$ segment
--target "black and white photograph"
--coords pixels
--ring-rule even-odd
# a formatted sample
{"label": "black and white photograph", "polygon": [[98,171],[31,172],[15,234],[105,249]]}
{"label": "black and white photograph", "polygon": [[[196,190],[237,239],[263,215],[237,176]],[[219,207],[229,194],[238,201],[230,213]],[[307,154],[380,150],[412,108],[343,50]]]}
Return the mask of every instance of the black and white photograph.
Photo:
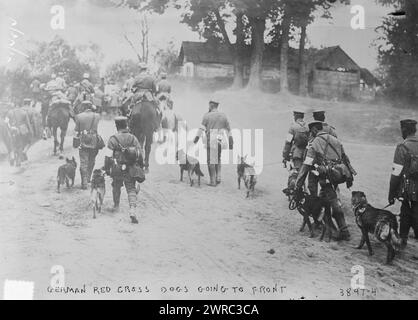
{"label": "black and white photograph", "polygon": [[[155,316],[192,318],[201,315],[262,315],[262,300],[418,300],[418,0],[0,0],[0,300],[121,300],[160,301]],[[201,301],[200,306],[187,305],[187,301]]]}

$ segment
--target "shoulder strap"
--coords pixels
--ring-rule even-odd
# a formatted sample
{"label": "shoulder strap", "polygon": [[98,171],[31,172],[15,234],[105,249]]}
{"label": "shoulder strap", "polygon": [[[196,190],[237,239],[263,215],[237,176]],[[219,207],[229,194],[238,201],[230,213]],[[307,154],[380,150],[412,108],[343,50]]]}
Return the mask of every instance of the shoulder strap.
{"label": "shoulder strap", "polygon": [[[332,148],[330,149],[334,149],[333,150],[337,155],[339,159],[340,160],[341,160],[341,156],[340,155],[336,149],[333,145],[329,143],[330,135],[331,134],[328,134],[328,138],[326,140],[324,137],[320,136],[317,137],[319,137],[325,141],[326,141],[326,146],[324,152],[324,157],[326,154],[327,149],[328,151],[328,146]],[[341,153],[342,155],[342,152]]]}
{"label": "shoulder strap", "polygon": [[95,118],[95,113],[93,113],[93,116],[92,121],[90,127],[89,131],[90,130],[91,131],[94,124]]}

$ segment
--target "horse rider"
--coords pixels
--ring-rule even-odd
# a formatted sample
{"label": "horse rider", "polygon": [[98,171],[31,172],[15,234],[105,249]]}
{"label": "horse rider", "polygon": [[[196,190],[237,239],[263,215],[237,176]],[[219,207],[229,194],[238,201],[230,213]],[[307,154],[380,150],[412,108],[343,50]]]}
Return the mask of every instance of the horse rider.
{"label": "horse rider", "polygon": [[[11,159],[11,163],[16,165],[16,167],[20,167],[22,161],[27,161],[27,150],[30,145],[33,134],[33,128],[28,114],[23,105],[21,104],[10,110],[7,114],[6,118],[6,122],[8,126],[11,133],[14,153],[14,157]],[[25,105],[31,103],[31,99],[25,99]]]}
{"label": "horse rider", "polygon": [[418,160],[414,157],[418,157],[418,138],[416,135],[416,127],[417,123],[415,120],[407,119],[401,121],[401,131],[404,141],[396,146],[391,177],[390,180],[389,197],[388,195],[389,204],[394,204],[396,198],[402,201],[400,212],[400,235],[402,247],[406,247],[410,229],[412,228],[416,239],[418,239]]}
{"label": "horse rider", "polygon": [[80,145],[79,149],[80,163],[81,187],[82,191],[87,189],[87,184],[90,183],[91,177],[95,164],[95,160],[99,150],[97,135],[98,135],[98,127],[100,120],[100,115],[93,111],[93,104],[87,100],[82,103],[84,111],[81,113],[75,116],[75,131],[80,139]]}
{"label": "horse rider", "polygon": [[171,84],[168,82],[167,77],[167,73],[163,72],[160,76],[161,76],[161,80],[158,82],[157,87],[157,94],[159,100],[163,95],[169,102],[172,89]]}
{"label": "horse rider", "polygon": [[219,111],[218,108],[220,103],[218,99],[214,98],[209,101],[209,112],[204,115],[201,125],[195,138],[194,142],[196,145],[204,131],[207,138],[207,161],[210,180],[209,186],[214,187],[221,183],[221,153],[227,144],[231,150],[233,147],[233,138],[231,134],[230,124],[225,114]]}
{"label": "horse rider", "polygon": [[115,212],[119,210],[121,189],[124,185],[128,195],[129,209],[129,215],[132,223],[137,225],[138,221],[136,214],[137,200],[137,195],[140,190],[136,188],[139,172],[143,166],[142,159],[142,149],[136,137],[129,132],[128,127],[128,118],[121,116],[115,117],[115,122],[117,133],[109,138],[107,148],[107,153],[105,157],[105,171],[112,179],[112,188],[114,207]]}
{"label": "horse rider", "polygon": [[[296,180],[296,190],[302,189],[307,175],[312,170],[316,169],[319,176],[319,182],[321,189],[319,196],[329,203],[332,210],[332,215],[336,222],[339,229],[338,240],[349,240],[350,236],[340,201],[335,190],[338,185],[344,181],[347,183],[347,187],[350,188],[352,184],[352,176],[349,167],[349,160],[340,141],[336,138],[323,130],[323,123],[319,121],[314,121],[309,124],[309,129],[313,138],[307,149],[306,156]],[[334,173],[336,169],[338,173],[337,177]],[[331,187],[334,192],[328,192]]]}
{"label": "horse rider", "polygon": [[90,101],[92,104],[95,91],[93,85],[90,81],[90,74],[88,73],[84,73],[83,75],[83,79],[80,83],[78,87],[78,95],[73,104],[74,114],[78,114],[84,111],[82,107],[84,106],[83,102],[86,101]]}
{"label": "horse rider", "polygon": [[65,91],[67,87],[67,86],[66,82],[64,78],[64,72],[59,72],[58,75],[55,80],[57,84],[60,88],[63,88],[60,90]]}
{"label": "horse rider", "polygon": [[286,167],[288,162],[291,162],[291,168],[288,183],[288,188],[293,183],[294,183],[298,173],[303,163],[303,160],[306,148],[308,144],[309,136],[309,130],[306,125],[304,120],[305,112],[299,109],[295,109],[293,112],[294,120],[289,129],[286,139],[282,155],[283,155],[283,162]]}
{"label": "horse rider", "polygon": [[144,63],[140,63],[139,67],[140,71],[139,75],[136,77],[131,89],[134,94],[134,102],[141,101],[145,100],[154,103],[157,110],[158,114],[161,114],[161,112],[156,101],[157,86],[155,77],[148,73],[148,66]]}
{"label": "horse rider", "polygon": [[[323,131],[329,134],[330,134],[336,138],[338,138],[335,127],[334,127],[330,125],[326,122],[325,111],[326,110],[320,109],[315,109],[312,114],[314,121],[318,121],[322,122],[323,126]],[[308,176],[308,189],[310,194],[314,196],[318,196],[318,177],[312,172],[310,172]],[[337,194],[339,194],[339,190],[338,189]]]}

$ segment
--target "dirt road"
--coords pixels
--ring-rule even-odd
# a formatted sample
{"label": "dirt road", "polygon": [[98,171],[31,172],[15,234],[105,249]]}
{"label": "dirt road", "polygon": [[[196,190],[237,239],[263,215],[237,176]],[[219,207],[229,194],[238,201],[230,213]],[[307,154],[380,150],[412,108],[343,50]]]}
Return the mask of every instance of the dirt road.
{"label": "dirt road", "polygon": [[[2,284],[6,279],[33,281],[35,285],[34,299],[100,299],[123,298],[131,299],[236,298],[261,299],[418,299],[418,282],[417,242],[411,239],[411,246],[390,266],[384,266],[385,248],[373,240],[375,255],[369,258],[367,251],[353,249],[361,238],[348,205],[349,190],[344,189],[342,193],[352,238],[351,242],[325,243],[298,231],[301,219],[297,213],[289,211],[286,200],[280,191],[286,184],[287,171],[280,166],[281,149],[291,114],[286,106],[278,107],[272,104],[252,106],[238,104],[231,94],[223,93],[221,108],[230,116],[233,128],[264,129],[264,170],[259,178],[255,199],[245,200],[243,190],[237,190],[234,165],[224,166],[223,181],[219,188],[214,189],[204,186],[191,188],[186,182],[180,184],[178,168],[174,165],[159,166],[153,160],[150,173],[140,192],[138,210],[140,225],[131,225],[128,218],[126,194],[123,192],[121,212],[116,214],[110,211],[112,204],[110,182],[108,178],[104,212],[94,221],[89,206],[89,192],[79,190],[80,179],[78,174],[75,188],[56,194],[56,170],[63,161],[51,156],[52,141],[41,141],[29,151],[30,161],[20,171],[1,163],[0,196],[1,211],[0,220],[0,280]],[[360,175],[353,189],[361,189],[369,195],[369,200],[378,207],[384,207],[393,148],[351,143],[344,145]],[[190,127],[197,127],[206,108],[207,96],[183,91],[177,93],[175,109],[188,121]],[[86,289],[86,293],[62,292],[49,292],[52,266],[62,266],[65,270],[65,287]],[[364,268],[366,290],[355,293],[349,290],[353,276],[352,267],[358,265]],[[100,131],[105,138],[114,132],[112,121],[102,121]],[[71,150],[71,133],[66,142],[65,156],[77,155]],[[98,157],[98,166],[103,164],[103,154]]]}

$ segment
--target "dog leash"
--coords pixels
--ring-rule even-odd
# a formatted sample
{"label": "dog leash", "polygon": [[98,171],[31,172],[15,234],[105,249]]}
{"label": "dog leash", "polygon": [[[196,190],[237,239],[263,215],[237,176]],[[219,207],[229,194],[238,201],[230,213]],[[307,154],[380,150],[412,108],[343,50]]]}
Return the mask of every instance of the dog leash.
{"label": "dog leash", "polygon": [[390,204],[389,202],[389,204],[385,206],[385,207],[380,210],[382,210],[386,209],[393,205],[394,204]]}

